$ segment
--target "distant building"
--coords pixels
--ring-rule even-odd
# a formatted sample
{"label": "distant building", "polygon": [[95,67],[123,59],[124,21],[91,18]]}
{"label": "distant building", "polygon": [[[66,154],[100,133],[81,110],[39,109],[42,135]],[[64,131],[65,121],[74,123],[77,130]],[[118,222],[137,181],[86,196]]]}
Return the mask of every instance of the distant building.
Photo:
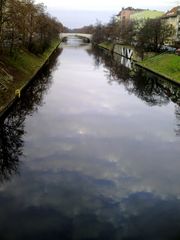
{"label": "distant building", "polygon": [[145,10],[143,9],[135,9],[131,7],[126,7],[128,8],[122,8],[122,10],[118,13],[120,14],[116,15],[116,20],[121,23],[122,26],[126,26],[129,22],[130,20],[130,16],[135,13],[140,12]]}
{"label": "distant building", "polygon": [[171,24],[175,29],[175,33],[173,37],[171,39],[167,39],[167,44],[179,44],[180,46],[180,6],[176,6],[178,7],[175,7],[168,11],[162,16],[162,20],[164,20],[167,24]]}
{"label": "distant building", "polygon": [[164,13],[165,12],[155,10],[141,9],[135,9],[131,7],[127,7],[129,8],[122,8],[122,9],[117,16],[116,14],[116,19],[121,25],[123,27],[127,26],[130,21],[134,20],[139,21],[143,20],[156,18],[161,17]]}

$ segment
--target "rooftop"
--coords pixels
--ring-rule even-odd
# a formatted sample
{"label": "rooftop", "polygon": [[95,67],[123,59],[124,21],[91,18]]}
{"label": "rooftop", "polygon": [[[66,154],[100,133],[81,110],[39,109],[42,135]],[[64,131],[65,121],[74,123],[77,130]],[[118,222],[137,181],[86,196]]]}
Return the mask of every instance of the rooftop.
{"label": "rooftop", "polygon": [[162,17],[165,18],[172,17],[176,17],[178,13],[178,8],[180,7],[177,6],[173,8],[165,13]]}
{"label": "rooftop", "polygon": [[154,10],[147,10],[139,12],[138,12],[131,15],[131,19],[135,20],[146,19],[150,18],[151,19],[161,17],[164,13],[165,12]]}
{"label": "rooftop", "polygon": [[132,7],[128,7],[126,8],[122,8],[122,10],[115,16],[120,16],[123,10],[124,11],[132,11],[132,14],[134,12],[138,12],[145,11],[145,9],[136,9]]}

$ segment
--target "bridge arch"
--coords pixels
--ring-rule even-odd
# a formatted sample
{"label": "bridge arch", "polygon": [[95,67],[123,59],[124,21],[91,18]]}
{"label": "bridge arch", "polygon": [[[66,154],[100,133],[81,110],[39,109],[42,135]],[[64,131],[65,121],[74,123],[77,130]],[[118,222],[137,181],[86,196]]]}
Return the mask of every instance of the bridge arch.
{"label": "bridge arch", "polygon": [[91,42],[92,38],[92,34],[78,33],[61,33],[60,36],[61,40],[62,40],[69,37],[69,36],[73,36],[83,38],[88,40],[88,42]]}

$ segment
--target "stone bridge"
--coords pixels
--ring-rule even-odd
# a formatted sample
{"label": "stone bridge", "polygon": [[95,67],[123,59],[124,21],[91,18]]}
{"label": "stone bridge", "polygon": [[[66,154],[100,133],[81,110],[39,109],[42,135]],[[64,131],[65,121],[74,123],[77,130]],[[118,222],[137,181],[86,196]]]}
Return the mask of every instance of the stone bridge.
{"label": "stone bridge", "polygon": [[87,39],[90,43],[92,39],[92,34],[78,33],[61,33],[60,36],[61,39],[67,38],[73,36],[82,38]]}

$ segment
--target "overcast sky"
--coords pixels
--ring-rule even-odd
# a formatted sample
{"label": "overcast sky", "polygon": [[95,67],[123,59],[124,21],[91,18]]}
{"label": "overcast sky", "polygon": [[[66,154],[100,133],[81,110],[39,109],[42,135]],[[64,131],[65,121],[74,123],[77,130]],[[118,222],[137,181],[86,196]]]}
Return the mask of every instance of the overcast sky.
{"label": "overcast sky", "polygon": [[42,2],[46,5],[48,10],[52,15],[56,17],[66,26],[72,28],[77,27],[81,27],[92,23],[93,24],[98,20],[105,22],[109,20],[111,16],[116,14],[120,11],[122,7],[126,7],[131,6],[135,8],[141,8],[167,11],[171,7],[178,5],[178,1],[174,0],[135,0],[134,1],[130,0],[73,0],[36,0],[36,2]]}

